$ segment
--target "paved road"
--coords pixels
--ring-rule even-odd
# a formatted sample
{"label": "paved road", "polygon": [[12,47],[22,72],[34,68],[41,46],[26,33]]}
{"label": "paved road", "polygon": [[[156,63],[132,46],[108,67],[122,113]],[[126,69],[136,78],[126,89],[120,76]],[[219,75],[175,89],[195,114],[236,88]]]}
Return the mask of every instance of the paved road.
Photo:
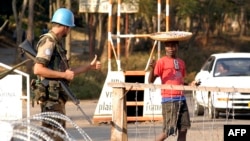
{"label": "paved road", "polygon": [[[223,128],[225,124],[250,124],[249,116],[245,118],[233,119],[231,118],[227,119],[223,116],[218,119],[212,120],[207,119],[205,116],[197,117],[193,116],[193,108],[192,110],[193,104],[191,96],[187,97],[191,115],[192,125],[191,129],[188,131],[187,140],[188,141],[223,141]],[[95,124],[90,125],[81,113],[71,101],[69,101],[66,106],[67,116],[82,129],[83,129],[90,138],[94,141],[110,141],[111,133],[111,126],[109,123]],[[155,122],[148,122],[128,123],[128,141],[154,141],[155,137],[161,130],[161,121]],[[85,113],[92,119],[95,109],[98,100],[88,100],[86,101],[81,101],[80,105],[84,110]],[[75,139],[80,141],[84,139],[82,137],[74,127],[67,123],[67,130]],[[39,106],[37,105],[33,108],[31,108],[31,115],[39,113]],[[171,141],[175,141],[177,137],[171,137],[166,140]]]}

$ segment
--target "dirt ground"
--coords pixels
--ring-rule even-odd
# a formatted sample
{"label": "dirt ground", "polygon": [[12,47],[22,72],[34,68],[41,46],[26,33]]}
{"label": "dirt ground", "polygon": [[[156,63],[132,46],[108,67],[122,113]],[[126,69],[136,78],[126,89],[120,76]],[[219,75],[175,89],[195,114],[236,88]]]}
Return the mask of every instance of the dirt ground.
{"label": "dirt ground", "polygon": [[[94,141],[110,141],[111,135],[111,124],[107,123],[93,124],[89,124],[85,117],[83,115],[70,100],[66,105],[66,115],[75,123],[86,132],[89,137]],[[222,120],[213,122],[205,120],[199,120],[195,117],[191,116],[192,124],[191,128],[188,132],[187,137],[187,141],[223,141],[223,123],[226,121]],[[128,123],[127,127],[128,133],[128,141],[154,141],[156,136],[161,132],[162,122],[160,121],[153,122],[147,121],[149,122],[137,122],[139,123],[134,122]],[[92,119],[98,100],[83,100],[80,102],[80,106],[84,111],[90,119]],[[74,129],[72,125],[67,122],[67,131],[78,141],[82,141],[80,134]],[[31,108],[30,114],[33,115],[38,114],[40,111],[39,105],[35,105],[35,107]],[[172,136],[167,139],[167,141],[177,141],[177,136]],[[23,112],[25,113],[25,107]],[[188,103],[191,104],[193,103]]]}
{"label": "dirt ground", "polygon": [[[226,124],[226,122],[232,122],[223,120],[225,119],[221,119],[214,121],[208,120],[192,116],[192,111],[190,111],[192,123],[192,125],[187,134],[187,141],[223,141],[223,124]],[[111,127],[112,127],[110,123],[89,124],[89,123],[83,115],[70,100],[66,105],[66,115],[75,123],[87,133],[90,138],[94,141],[110,141],[111,135]],[[161,132],[162,122],[160,121],[152,122],[149,121],[145,122],[134,122],[128,123],[127,127],[128,133],[128,141],[134,140],[137,141],[154,141],[156,136]],[[93,117],[98,100],[83,100],[80,102],[80,106],[84,111],[88,117],[88,118],[92,119]],[[77,141],[82,141],[81,137],[77,131],[73,127],[71,124],[67,123],[67,131],[75,137]],[[35,105],[35,107],[31,108],[31,115],[38,114],[40,111],[39,105]],[[178,136],[172,136],[167,139],[167,141],[176,141]],[[24,107],[22,112],[26,112]],[[193,104],[189,102],[190,107]]]}

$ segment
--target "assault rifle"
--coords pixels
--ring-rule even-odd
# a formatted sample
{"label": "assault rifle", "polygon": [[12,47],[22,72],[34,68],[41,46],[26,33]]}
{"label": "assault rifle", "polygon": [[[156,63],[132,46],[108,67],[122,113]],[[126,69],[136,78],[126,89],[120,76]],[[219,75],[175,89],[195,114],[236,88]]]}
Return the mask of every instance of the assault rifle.
{"label": "assault rifle", "polygon": [[[91,125],[92,123],[92,121],[90,119],[80,106],[79,107],[80,102],[72,92],[69,88],[67,84],[63,81],[65,80],[58,80],[58,82],[59,82],[61,86],[64,91],[72,101],[78,108],[86,118]],[[36,54],[38,53],[36,51],[32,46],[31,44],[27,39],[18,46],[22,49],[23,53],[34,61],[35,61]],[[50,79],[44,79],[41,82],[46,88],[49,84]]]}

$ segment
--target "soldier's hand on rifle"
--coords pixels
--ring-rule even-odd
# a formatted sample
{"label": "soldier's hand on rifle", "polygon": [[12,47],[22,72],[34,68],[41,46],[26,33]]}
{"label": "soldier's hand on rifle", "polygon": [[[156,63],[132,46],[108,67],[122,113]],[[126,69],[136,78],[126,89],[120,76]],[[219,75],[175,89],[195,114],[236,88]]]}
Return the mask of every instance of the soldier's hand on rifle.
{"label": "soldier's hand on rifle", "polygon": [[70,81],[73,80],[74,76],[75,76],[74,72],[69,69],[68,68],[65,72],[65,79]]}
{"label": "soldier's hand on rifle", "polygon": [[95,55],[95,58],[91,61],[90,66],[91,64],[91,69],[94,69],[99,70],[101,68],[101,64],[100,61],[97,61],[97,55]]}

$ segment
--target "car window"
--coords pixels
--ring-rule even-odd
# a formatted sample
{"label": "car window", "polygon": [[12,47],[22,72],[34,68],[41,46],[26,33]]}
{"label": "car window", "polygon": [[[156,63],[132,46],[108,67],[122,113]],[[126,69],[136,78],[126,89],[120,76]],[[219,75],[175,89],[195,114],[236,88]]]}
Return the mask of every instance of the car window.
{"label": "car window", "polygon": [[217,60],[217,61],[215,65],[214,74],[214,76],[225,76],[229,73],[230,69],[229,64],[231,67],[230,63],[232,62],[228,61],[225,61],[224,59],[221,59]]}
{"label": "car window", "polygon": [[[216,62],[214,70],[214,76],[219,76],[217,77],[224,76],[250,76],[250,58],[228,58],[224,59],[218,59]],[[224,73],[220,72],[220,71],[224,70]],[[225,67],[224,68],[224,69],[221,68]]]}
{"label": "car window", "polygon": [[212,70],[215,58],[216,57],[212,56],[211,57],[207,59],[207,61],[203,64],[202,69],[203,71],[207,71],[210,72]]}

